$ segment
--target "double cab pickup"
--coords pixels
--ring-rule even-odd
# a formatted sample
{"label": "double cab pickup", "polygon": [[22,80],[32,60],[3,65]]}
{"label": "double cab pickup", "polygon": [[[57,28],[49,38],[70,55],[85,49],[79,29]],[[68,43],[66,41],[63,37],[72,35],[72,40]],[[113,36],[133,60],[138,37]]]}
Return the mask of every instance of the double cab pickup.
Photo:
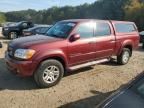
{"label": "double cab pickup", "polygon": [[61,79],[65,73],[81,68],[104,62],[109,61],[112,56],[116,56],[118,64],[123,65],[127,64],[129,60],[132,55],[133,49],[137,48],[139,43],[139,34],[136,26],[133,22],[117,21],[102,20],[86,19],[73,19],[71,20],[65,20],[58,22],[48,30],[45,36],[43,35],[32,36],[28,37],[24,37],[11,41],[8,46],[8,49],[5,56],[5,60],[8,68],[11,72],[23,77],[33,76],[37,84],[41,87],[50,87],[56,85]]}

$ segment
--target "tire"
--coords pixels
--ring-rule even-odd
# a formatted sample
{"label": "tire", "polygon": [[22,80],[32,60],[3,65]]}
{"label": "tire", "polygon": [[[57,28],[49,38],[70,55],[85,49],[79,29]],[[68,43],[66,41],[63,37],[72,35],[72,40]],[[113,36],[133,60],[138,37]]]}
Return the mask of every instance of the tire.
{"label": "tire", "polygon": [[9,39],[14,39],[18,37],[18,36],[17,32],[10,32],[8,36]]}
{"label": "tire", "polygon": [[35,81],[40,88],[48,88],[54,86],[59,83],[62,78],[64,74],[64,68],[62,64],[58,61],[53,59],[49,59],[51,60],[47,60],[43,62],[42,62],[40,66],[34,74],[34,77]]}
{"label": "tire", "polygon": [[119,56],[117,56],[117,60],[118,64],[123,65],[127,64],[128,63],[131,56],[131,52],[130,49],[126,48],[124,48]]}

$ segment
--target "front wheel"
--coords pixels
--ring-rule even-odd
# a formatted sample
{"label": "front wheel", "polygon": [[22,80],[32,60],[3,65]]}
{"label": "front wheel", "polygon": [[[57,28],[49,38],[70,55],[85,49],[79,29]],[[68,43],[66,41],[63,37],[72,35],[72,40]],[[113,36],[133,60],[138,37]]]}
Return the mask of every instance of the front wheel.
{"label": "front wheel", "polygon": [[119,56],[117,56],[117,62],[122,65],[123,65],[127,64],[130,58],[131,54],[131,53],[130,49],[126,48],[124,48]]}
{"label": "front wheel", "polygon": [[62,77],[63,77],[64,71],[63,65],[58,61],[56,60],[50,59],[52,60],[47,60],[42,63],[38,69],[34,74],[34,78],[36,82],[39,87],[44,88],[51,87],[59,83]]}
{"label": "front wheel", "polygon": [[14,39],[18,37],[18,36],[17,32],[10,32],[8,38],[10,39]]}

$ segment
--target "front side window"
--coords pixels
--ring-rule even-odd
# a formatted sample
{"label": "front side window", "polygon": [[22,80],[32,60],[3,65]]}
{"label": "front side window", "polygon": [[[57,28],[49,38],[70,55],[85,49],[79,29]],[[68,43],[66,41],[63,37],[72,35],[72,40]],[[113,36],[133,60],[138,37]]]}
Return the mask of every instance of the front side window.
{"label": "front side window", "polygon": [[96,22],[95,32],[95,36],[107,36],[111,34],[111,32],[109,24],[104,22]]}
{"label": "front side window", "polygon": [[115,23],[116,31],[119,33],[128,33],[136,31],[136,30],[133,24],[129,24],[121,23],[117,23],[116,25]]}
{"label": "front side window", "polygon": [[91,21],[90,23],[88,22],[84,23],[82,23],[78,25],[75,31],[75,33],[80,34],[81,38],[88,38],[93,37],[93,24]]}
{"label": "front side window", "polygon": [[60,38],[67,38],[72,29],[75,27],[76,23],[70,22],[59,22],[57,23],[47,31],[46,35],[48,36]]}
{"label": "front side window", "polygon": [[33,27],[34,26],[32,22],[30,22],[29,21],[28,26]]}

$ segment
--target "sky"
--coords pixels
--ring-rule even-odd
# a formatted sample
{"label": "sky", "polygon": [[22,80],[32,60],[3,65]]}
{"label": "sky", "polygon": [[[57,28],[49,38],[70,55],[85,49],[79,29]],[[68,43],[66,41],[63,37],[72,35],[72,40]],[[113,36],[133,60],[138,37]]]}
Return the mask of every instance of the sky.
{"label": "sky", "polygon": [[92,3],[96,1],[97,0],[0,0],[0,10],[1,12],[16,11],[20,10],[33,9],[40,10],[49,8],[53,6],[59,6],[59,7],[67,5],[75,6],[86,3]]}

